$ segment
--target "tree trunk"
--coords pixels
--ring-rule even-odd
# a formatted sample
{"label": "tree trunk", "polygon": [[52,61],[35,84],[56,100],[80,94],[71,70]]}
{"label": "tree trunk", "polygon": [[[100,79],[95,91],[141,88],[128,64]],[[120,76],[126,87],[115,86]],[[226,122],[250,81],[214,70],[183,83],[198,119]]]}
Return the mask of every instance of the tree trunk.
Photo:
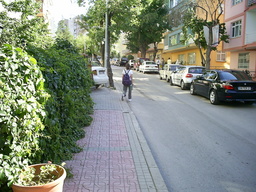
{"label": "tree trunk", "polygon": [[107,63],[107,69],[109,80],[109,86],[113,88],[114,88],[113,74],[112,69],[110,63],[110,58],[109,60],[110,52],[110,33],[108,29],[108,41],[107,39],[108,43],[108,52],[107,56],[108,54]]}
{"label": "tree trunk", "polygon": [[158,51],[157,47],[158,43],[156,42],[154,42],[154,50],[153,57],[153,61],[155,61],[156,55]]}
{"label": "tree trunk", "polygon": [[[113,77],[112,69],[111,67],[109,58],[110,54],[110,32],[108,28],[109,28],[110,25],[111,27],[111,18],[112,14],[108,13],[105,14],[108,14],[106,18],[106,23],[108,27],[106,27],[107,31],[107,39],[105,39],[105,43],[107,43],[107,54],[105,55],[104,53],[104,62],[106,61],[106,63],[104,63],[104,66],[106,66],[107,70],[107,74],[109,79],[109,86],[114,88],[114,84]],[[104,52],[105,54],[105,51]],[[106,59],[105,58],[106,56]]]}
{"label": "tree trunk", "polygon": [[211,47],[213,43],[213,38],[212,34],[213,36],[212,31],[212,26],[208,26],[209,30],[209,41],[207,46],[206,55],[206,59],[205,64],[206,70],[209,70],[210,69],[211,55],[212,47]]}
{"label": "tree trunk", "polygon": [[204,55],[203,54],[202,47],[200,45],[198,46],[201,58],[201,62],[202,66],[205,66],[206,61]]}
{"label": "tree trunk", "polygon": [[147,51],[146,47],[142,46],[141,46],[140,50],[141,52],[141,56],[142,58],[146,58],[146,51]]}

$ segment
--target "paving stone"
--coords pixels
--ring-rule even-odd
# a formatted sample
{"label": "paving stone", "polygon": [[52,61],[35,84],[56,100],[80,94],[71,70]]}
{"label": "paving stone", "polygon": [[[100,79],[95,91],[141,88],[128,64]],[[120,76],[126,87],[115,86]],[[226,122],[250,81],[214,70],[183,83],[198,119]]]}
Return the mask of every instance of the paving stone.
{"label": "paving stone", "polygon": [[66,162],[74,176],[70,179],[66,179],[64,185],[64,192],[123,192],[146,192],[157,191],[166,192],[168,191],[140,128],[136,118],[130,110],[128,103],[120,100],[121,91],[110,89],[103,87],[92,92],[91,96],[95,102],[93,118],[91,125],[85,128],[86,133],[85,137],[77,142],[83,149],[82,153],[74,154],[72,160]]}

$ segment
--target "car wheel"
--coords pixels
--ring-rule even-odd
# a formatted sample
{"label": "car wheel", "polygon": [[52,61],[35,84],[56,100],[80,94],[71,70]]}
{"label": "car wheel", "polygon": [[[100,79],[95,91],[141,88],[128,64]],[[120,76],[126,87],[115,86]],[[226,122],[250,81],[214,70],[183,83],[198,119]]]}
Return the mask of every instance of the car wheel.
{"label": "car wheel", "polygon": [[171,77],[169,81],[171,86],[173,86],[174,85],[172,81],[172,79]]}
{"label": "car wheel", "polygon": [[182,90],[185,90],[186,88],[185,84],[182,80],[180,86]]}
{"label": "car wheel", "polygon": [[191,95],[195,95],[196,94],[195,89],[193,84],[191,84],[190,89],[190,93]]}
{"label": "car wheel", "polygon": [[162,80],[161,74],[160,76],[160,80]]}
{"label": "car wheel", "polygon": [[209,100],[210,98],[210,103],[215,105],[220,103],[219,102],[219,101],[216,90],[214,90],[214,89],[210,91]]}
{"label": "car wheel", "polygon": [[166,79],[167,84],[170,80],[170,78],[169,80],[167,76]]}

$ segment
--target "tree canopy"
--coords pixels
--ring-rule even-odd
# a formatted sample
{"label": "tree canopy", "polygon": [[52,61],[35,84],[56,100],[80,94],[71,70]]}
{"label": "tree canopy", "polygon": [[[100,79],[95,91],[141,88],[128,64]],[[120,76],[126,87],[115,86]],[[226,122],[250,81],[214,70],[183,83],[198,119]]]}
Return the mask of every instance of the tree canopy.
{"label": "tree canopy", "polygon": [[[221,17],[223,14],[223,10],[222,5],[224,1],[222,0],[211,1],[203,0],[198,0],[197,3],[191,3],[186,6],[188,6],[185,13],[183,11],[183,30],[185,41],[189,39],[193,39],[194,43],[199,49],[201,55],[202,65],[209,69],[210,69],[210,59],[211,51],[216,50],[218,45],[221,41],[228,42],[228,36],[226,33],[225,23],[221,23]],[[213,29],[218,26],[217,34],[214,34]],[[214,42],[214,35],[218,35],[217,42]],[[206,54],[204,55],[203,51],[206,51]],[[203,30],[206,28],[208,30]]]}
{"label": "tree canopy", "polygon": [[40,41],[42,42],[46,40],[45,36],[49,32],[43,18],[41,17],[36,17],[40,9],[40,5],[37,1],[29,0],[23,1],[25,0],[20,0],[12,1],[8,3],[4,0],[0,0],[0,2],[5,10],[0,12],[0,23],[3,28],[2,34],[0,39],[0,43],[5,44],[3,43],[8,43],[17,46],[22,46],[26,43],[30,42],[31,43],[38,42],[37,40],[41,39]]}
{"label": "tree canopy", "polygon": [[[139,9],[138,13],[134,19],[130,24],[130,26],[127,32],[127,38],[128,42],[127,45],[128,49],[129,49],[134,52],[141,51],[142,57],[145,57],[147,49],[149,48],[149,44],[153,43],[157,43],[156,44],[162,40],[163,36],[162,34],[168,29],[172,29],[171,28],[168,22],[168,18],[167,16],[168,10],[167,8],[164,0],[154,0],[150,2],[145,1],[141,3],[140,7],[136,8]],[[154,51],[157,52],[157,50]]]}

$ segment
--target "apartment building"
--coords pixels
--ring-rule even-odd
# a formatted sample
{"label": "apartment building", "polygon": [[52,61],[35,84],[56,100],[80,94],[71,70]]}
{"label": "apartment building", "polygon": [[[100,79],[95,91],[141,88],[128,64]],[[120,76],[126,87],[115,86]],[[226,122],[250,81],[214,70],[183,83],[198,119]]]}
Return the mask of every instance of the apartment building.
{"label": "apartment building", "polygon": [[[195,44],[192,39],[184,44],[180,42],[185,37],[183,36],[181,19],[180,15],[176,15],[178,16],[172,17],[177,20],[174,21],[177,25],[172,26],[172,30],[165,33],[164,36],[164,48],[162,54],[162,56],[166,61],[169,57],[172,61],[172,63],[179,62],[185,65],[202,65],[202,62],[199,49]],[[212,51],[211,56],[211,63],[210,68],[212,69],[225,68],[229,68],[229,63],[226,57],[228,54],[222,50],[222,42],[217,47],[217,51]],[[190,3],[196,1],[188,0],[169,0],[166,2],[169,8],[169,14],[175,14],[179,10],[185,9]],[[223,19],[223,14],[220,18],[222,23]],[[202,13],[198,12],[197,14],[204,14],[202,11]]]}
{"label": "apartment building", "polygon": [[230,68],[235,69],[246,70],[250,71],[251,75],[255,78],[256,64],[256,0],[225,0],[225,20],[228,36],[229,34],[229,43],[224,43],[224,50],[230,52]]}

